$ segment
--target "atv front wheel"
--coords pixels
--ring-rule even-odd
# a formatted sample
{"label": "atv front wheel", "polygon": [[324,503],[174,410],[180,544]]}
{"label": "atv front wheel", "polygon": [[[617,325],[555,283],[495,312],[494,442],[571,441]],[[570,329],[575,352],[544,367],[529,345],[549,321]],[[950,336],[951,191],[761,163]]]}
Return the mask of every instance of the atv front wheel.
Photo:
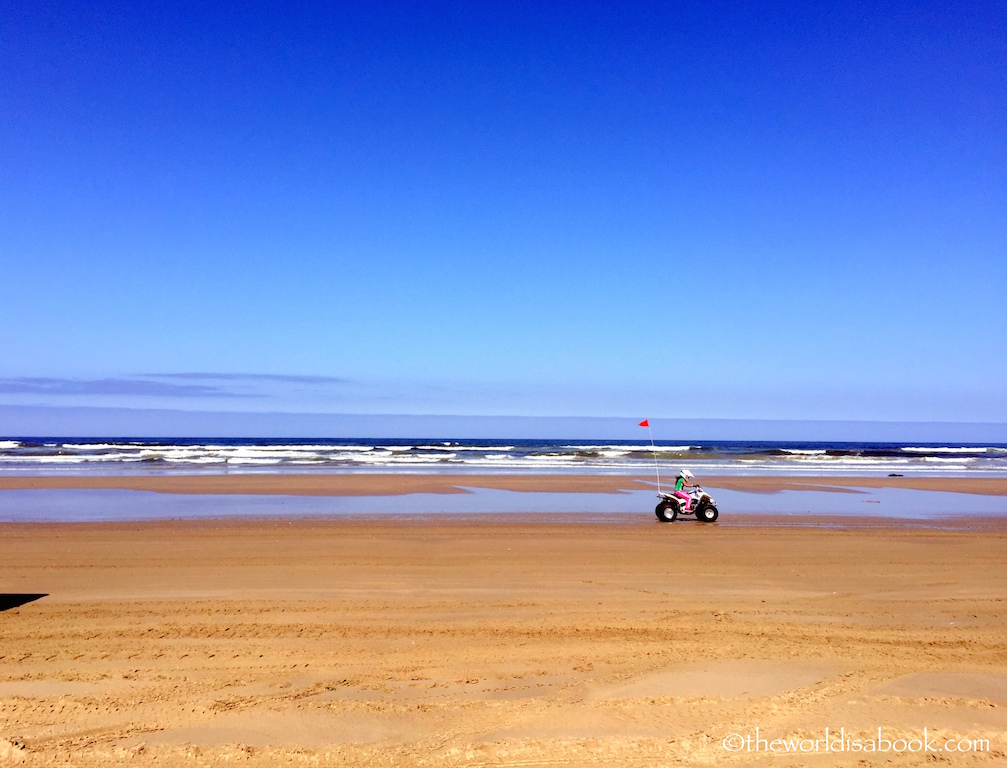
{"label": "atv front wheel", "polygon": [[696,511],[696,517],[698,521],[710,523],[716,521],[719,515],[718,509],[712,505],[706,505]]}
{"label": "atv front wheel", "polygon": [[655,509],[655,514],[658,520],[662,522],[672,522],[676,520],[679,508],[678,505],[668,501],[661,501]]}

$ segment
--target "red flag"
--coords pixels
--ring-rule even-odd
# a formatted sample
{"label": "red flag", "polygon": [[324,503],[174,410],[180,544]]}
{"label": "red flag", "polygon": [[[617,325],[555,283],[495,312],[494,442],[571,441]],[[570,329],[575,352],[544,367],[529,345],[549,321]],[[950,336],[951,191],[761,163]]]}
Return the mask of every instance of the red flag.
{"label": "red flag", "polygon": [[644,419],[646,420],[641,421],[638,426],[643,427],[649,427],[649,419]]}

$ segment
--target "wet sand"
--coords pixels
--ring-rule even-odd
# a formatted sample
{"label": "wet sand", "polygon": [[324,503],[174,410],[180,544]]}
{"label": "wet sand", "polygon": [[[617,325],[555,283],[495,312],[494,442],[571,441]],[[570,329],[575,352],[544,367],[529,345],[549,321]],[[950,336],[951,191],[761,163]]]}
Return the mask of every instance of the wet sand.
{"label": "wet sand", "polygon": [[954,530],[922,529],[890,520],[850,529],[656,523],[651,517],[624,523],[526,522],[429,517],[423,520],[224,521],[100,524],[0,525],[0,593],[47,593],[46,597],[0,613],[0,765],[312,765],[619,765],[861,765],[921,765],[934,760],[921,753],[776,755],[726,752],[722,742],[733,733],[821,739],[826,727],[894,739],[922,736],[989,740],[989,751],[967,755],[936,754],[938,763],[999,765],[1007,753],[1007,523],[991,521]]}
{"label": "wet sand", "polygon": [[[608,493],[653,487],[655,476],[597,475],[529,475],[507,474],[496,475],[424,473],[418,474],[307,474],[270,473],[266,474],[146,475],[76,475],[58,476],[28,475],[0,477],[0,490],[55,489],[113,489],[185,494],[267,494],[336,496],[347,495],[365,496],[419,493],[464,493],[466,487],[529,492]],[[1007,478],[1003,477],[826,477],[768,476],[705,476],[698,478],[704,487],[751,492],[776,492],[784,490],[806,490],[841,491],[854,488],[898,488],[1007,496]]]}

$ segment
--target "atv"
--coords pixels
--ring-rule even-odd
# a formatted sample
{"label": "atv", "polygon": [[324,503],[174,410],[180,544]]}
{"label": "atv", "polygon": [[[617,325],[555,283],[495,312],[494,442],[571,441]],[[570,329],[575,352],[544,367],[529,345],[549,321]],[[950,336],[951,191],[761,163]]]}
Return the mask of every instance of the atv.
{"label": "atv", "polygon": [[668,492],[661,492],[657,495],[661,500],[655,508],[655,515],[660,522],[673,522],[681,515],[695,515],[696,520],[703,522],[715,522],[719,515],[715,500],[699,486],[693,486],[687,491],[692,500],[689,509],[685,509],[684,500]]}

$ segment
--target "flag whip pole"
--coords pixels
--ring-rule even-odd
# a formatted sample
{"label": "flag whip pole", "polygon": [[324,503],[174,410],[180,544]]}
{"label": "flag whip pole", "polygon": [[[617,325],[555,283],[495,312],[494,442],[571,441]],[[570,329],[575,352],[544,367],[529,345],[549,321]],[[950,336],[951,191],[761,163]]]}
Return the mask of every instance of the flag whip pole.
{"label": "flag whip pole", "polygon": [[648,418],[641,422],[639,426],[646,426],[649,434],[652,447],[652,453],[654,458],[658,492],[661,493],[661,483],[658,460],[656,450],[656,448]]}

